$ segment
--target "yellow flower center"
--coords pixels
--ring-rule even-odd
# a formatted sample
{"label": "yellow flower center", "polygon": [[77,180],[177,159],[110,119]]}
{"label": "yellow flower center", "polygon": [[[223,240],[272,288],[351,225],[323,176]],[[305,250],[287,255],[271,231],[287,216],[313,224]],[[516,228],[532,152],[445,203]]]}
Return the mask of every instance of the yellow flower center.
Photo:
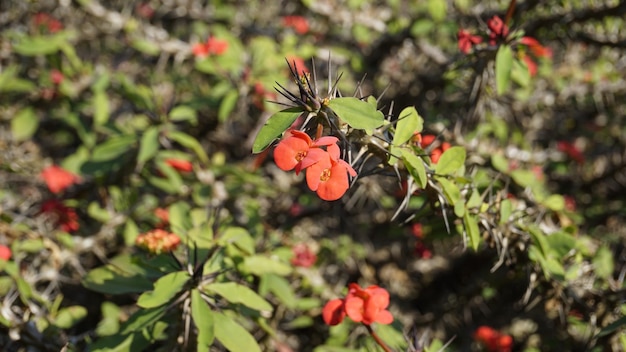
{"label": "yellow flower center", "polygon": [[306,157],[307,153],[306,151],[301,151],[296,154],[295,159],[299,162]]}
{"label": "yellow flower center", "polygon": [[320,180],[325,182],[329,180],[331,175],[331,170],[329,169],[324,169],[320,176]]}

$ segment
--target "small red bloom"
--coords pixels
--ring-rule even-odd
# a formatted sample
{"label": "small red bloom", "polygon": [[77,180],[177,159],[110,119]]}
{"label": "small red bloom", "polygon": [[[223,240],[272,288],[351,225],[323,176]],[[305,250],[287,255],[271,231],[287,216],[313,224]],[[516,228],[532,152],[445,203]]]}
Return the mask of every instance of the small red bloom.
{"label": "small red bloom", "polygon": [[432,252],[422,241],[418,241],[415,245],[414,250],[414,255],[420,258],[425,259],[429,259],[433,256]]}
{"label": "small red bloom", "polygon": [[167,164],[178,171],[183,172],[190,172],[193,170],[193,166],[191,162],[187,160],[181,159],[166,159],[165,162]]}
{"label": "small red bloom", "polygon": [[302,35],[306,34],[309,30],[309,25],[307,19],[301,16],[286,16],[282,18],[282,22],[283,26],[293,28],[296,33]]}
{"label": "small red bloom", "polygon": [[154,215],[161,221],[155,227],[162,228],[169,224],[169,212],[167,209],[158,207],[154,211]]}
{"label": "small red bloom", "polygon": [[412,223],[411,230],[412,234],[417,238],[423,238],[424,234],[423,233],[423,228],[421,223],[414,223],[413,225]]}
{"label": "small red bloom", "polygon": [[569,142],[565,141],[559,141],[557,144],[557,149],[562,152],[563,152],[568,155],[571,159],[575,160],[576,162],[580,164],[584,163],[585,159],[584,156],[580,150],[573,144]]}
{"label": "small red bloom", "polygon": [[56,224],[65,232],[73,232],[78,230],[80,226],[78,221],[78,217],[74,209],[67,206],[60,201],[55,199],[51,199],[42,203],[41,209],[43,213],[49,214],[55,217]]}
{"label": "small red bloom", "polygon": [[221,40],[214,37],[209,37],[205,43],[198,43],[193,46],[192,49],[193,54],[197,57],[202,58],[206,57],[210,55],[221,55],[227,51],[228,47],[228,42],[225,40]]}
{"label": "small red bloom", "polygon": [[487,25],[490,31],[489,38],[490,36],[490,45],[495,45],[498,38],[499,39],[503,39],[507,37],[509,32],[508,26],[504,24],[502,20],[498,16],[494,16],[487,21]]}
{"label": "small red bloom", "polygon": [[485,347],[487,351],[492,352],[510,352],[512,348],[513,344],[513,340],[511,336],[501,334],[497,331],[490,327],[486,326],[480,326],[474,334],[474,339],[481,343]]}
{"label": "small red bloom", "polygon": [[64,79],[64,75],[59,71],[55,69],[54,69],[50,71],[50,76],[51,80],[54,85],[59,85]]}
{"label": "small red bloom", "polygon": [[54,165],[46,168],[41,172],[41,177],[44,181],[49,189],[53,193],[59,193],[75,183],[80,182],[80,177],[60,167]]}
{"label": "small red bloom", "polygon": [[11,249],[7,246],[3,245],[0,245],[0,260],[7,261],[11,258],[12,254],[12,253]]}
{"label": "small red bloom", "polygon": [[539,58],[543,57],[552,58],[552,50],[549,48],[542,45],[534,38],[525,36],[520,39],[520,43],[524,45],[528,46],[533,55]]}
{"label": "small red bloom", "polygon": [[356,322],[362,322],[363,324],[370,325],[374,323],[389,324],[393,321],[393,317],[390,312],[386,309],[389,304],[389,294],[386,290],[375,285],[362,289],[356,282],[349,284],[349,291],[345,299],[335,299],[328,302],[323,309],[323,319],[327,325],[336,325],[342,322],[346,315]]}
{"label": "small red bloom", "polygon": [[294,266],[298,266],[306,268],[310,267],[314,265],[317,259],[316,254],[305,244],[296,244],[292,249],[294,256],[291,260],[291,262]]}
{"label": "small red bloom", "polygon": [[319,139],[314,142],[306,133],[295,130],[289,130],[291,135],[281,140],[274,150],[274,158],[277,166],[284,171],[295,169],[297,175],[300,171],[316,163],[321,160],[326,156],[326,152],[318,147],[335,144],[338,140],[336,137],[327,136]]}
{"label": "small red bloom", "polygon": [[457,34],[458,44],[459,49],[462,53],[467,54],[470,52],[473,46],[482,42],[482,38],[476,35],[472,35],[468,30],[463,29],[459,29]]}
{"label": "small red bloom", "polygon": [[33,18],[33,22],[35,25],[37,27],[45,29],[51,33],[55,33],[63,29],[62,23],[48,14],[44,13],[37,13]]}
{"label": "small red bloom", "polygon": [[135,7],[135,11],[138,15],[140,17],[147,19],[151,19],[153,16],[155,12],[151,5],[147,2],[140,2],[142,3],[138,3]]}
{"label": "small red bloom", "polygon": [[162,229],[154,229],[154,230],[141,234],[137,237],[135,242],[137,246],[146,250],[152,253],[158,254],[163,253],[167,253],[175,250],[181,241],[177,235],[168,232]]}
{"label": "small red bloom", "polygon": [[307,73],[309,72],[309,71],[305,64],[303,59],[297,56],[293,55],[289,55],[288,57],[287,55],[287,60],[290,65],[295,68],[295,70],[298,76],[302,76]]}
{"label": "small red bloom", "polygon": [[436,137],[437,136],[428,134],[426,135],[421,136],[420,145],[422,148],[426,148],[432,144],[436,139]]}

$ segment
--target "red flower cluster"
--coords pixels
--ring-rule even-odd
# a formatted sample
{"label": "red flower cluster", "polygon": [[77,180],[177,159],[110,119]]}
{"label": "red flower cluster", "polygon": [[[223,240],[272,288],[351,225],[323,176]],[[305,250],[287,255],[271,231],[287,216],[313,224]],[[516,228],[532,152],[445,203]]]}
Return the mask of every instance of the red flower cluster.
{"label": "red flower cluster", "polygon": [[565,141],[559,141],[557,144],[557,149],[567,155],[578,163],[580,164],[584,163],[585,159],[584,156],[580,150],[573,144],[569,142]]}
{"label": "red flower cluster", "polygon": [[491,45],[495,45],[500,40],[505,40],[509,33],[509,29],[507,25],[503,22],[501,18],[497,16],[493,16],[492,18],[487,21],[487,25],[490,32],[489,35],[490,40],[489,43]]}
{"label": "red flower cluster", "polygon": [[78,216],[73,208],[68,207],[60,201],[55,199],[51,199],[42,203],[41,210],[44,213],[52,215],[55,219],[56,223],[63,231],[68,232],[73,232],[78,230],[80,226],[78,220]]}
{"label": "red flower cluster", "polygon": [[354,282],[349,285],[349,290],[345,299],[335,299],[328,302],[323,309],[322,315],[325,323],[332,326],[341,323],[346,315],[355,322],[361,322],[366,325],[370,325],[374,323],[389,324],[393,321],[393,317],[387,309],[389,302],[389,294],[386,290],[375,285],[370,286],[364,289]]}
{"label": "red flower cluster", "polygon": [[425,259],[429,259],[433,256],[432,252],[426,245],[423,241],[424,236],[423,231],[422,225],[419,223],[414,223],[411,227],[411,231],[416,239],[416,241],[414,249],[414,253],[417,257]]}
{"label": "red flower cluster", "polygon": [[169,158],[171,159],[166,159],[165,162],[167,164],[176,170],[180,172],[190,172],[193,170],[193,166],[191,162],[187,160],[181,159],[177,159]]}
{"label": "red flower cluster", "polygon": [[302,35],[306,34],[309,30],[309,25],[307,19],[301,16],[286,16],[282,18],[282,23],[284,27],[293,28],[296,33]]}
{"label": "red flower cluster", "polygon": [[[423,135],[416,133],[413,137],[413,141],[419,146],[423,149],[427,148],[435,143],[436,143],[437,137],[434,135]],[[447,142],[444,142],[438,145],[433,149],[431,151],[430,157],[433,164],[437,164],[442,154],[451,147],[451,144]]]}
{"label": "red flower cluster", "polygon": [[[550,48],[543,46],[534,38],[525,36],[520,39],[519,44],[526,45],[535,58],[552,58],[552,52]],[[537,72],[537,64],[529,55],[523,54],[522,59],[527,66],[531,75],[531,76],[535,76]]]}
{"label": "red flower cluster", "polygon": [[294,255],[291,260],[291,263],[295,266],[303,267],[306,268],[310,267],[314,265],[317,259],[317,255],[305,244],[296,244],[292,249]]}
{"label": "red flower cluster", "polygon": [[44,13],[37,13],[33,18],[33,22],[36,27],[41,30],[42,29],[46,30],[51,33],[55,33],[63,29],[62,23],[48,14]]}
{"label": "red flower cluster", "polygon": [[505,335],[501,334],[497,331],[490,327],[486,326],[480,326],[474,334],[474,339],[479,342],[485,347],[488,352],[511,352],[513,344],[513,338],[509,335]]}
{"label": "red flower cluster", "polygon": [[158,224],[155,226],[158,228],[163,228],[169,225],[169,212],[167,209],[158,207],[154,211],[154,215],[160,220]]}
{"label": "red flower cluster", "polygon": [[80,177],[60,167],[54,165],[46,168],[41,172],[41,177],[44,181],[49,189],[53,193],[59,193],[63,191],[70,186],[80,181]]}
{"label": "red flower cluster", "polygon": [[482,38],[477,35],[473,35],[467,30],[463,29],[459,29],[457,34],[458,46],[460,51],[465,54],[468,54],[471,50],[473,46],[482,42]]}
{"label": "red flower cluster", "polygon": [[12,254],[12,253],[11,249],[7,246],[3,245],[0,245],[0,260],[7,261],[11,258]]}
{"label": "red flower cluster", "polygon": [[193,46],[192,51],[195,56],[199,58],[204,58],[210,55],[221,55],[227,51],[228,47],[228,42],[225,40],[221,40],[214,37],[209,37],[205,43],[198,43]]}
{"label": "red flower cluster", "polygon": [[137,246],[155,254],[168,253],[175,250],[181,241],[179,237],[162,229],[156,229],[143,234],[141,234],[137,237],[135,242]]}
{"label": "red flower cluster", "polygon": [[[307,184],[311,190],[316,192],[321,199],[329,201],[336,200],[343,196],[349,187],[349,181],[348,174],[354,177],[357,175],[355,170],[346,162],[340,158],[340,150],[337,144],[338,138],[330,136],[322,137],[314,141],[305,132],[290,130],[291,135],[283,139],[276,147],[274,151],[274,158],[278,167],[285,171],[295,169],[297,175],[302,170],[307,169],[306,176]],[[326,147],[325,151],[322,147]]]}

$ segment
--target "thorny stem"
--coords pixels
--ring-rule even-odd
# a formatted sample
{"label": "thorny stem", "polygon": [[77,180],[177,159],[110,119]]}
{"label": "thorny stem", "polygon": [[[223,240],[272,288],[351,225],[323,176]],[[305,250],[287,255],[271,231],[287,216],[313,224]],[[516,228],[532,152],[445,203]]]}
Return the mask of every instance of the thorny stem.
{"label": "thorny stem", "polygon": [[381,348],[386,352],[393,352],[380,338],[374,331],[370,325],[366,324],[364,324],[368,331],[372,337]]}
{"label": "thorny stem", "polygon": [[511,0],[505,16],[504,23],[507,27],[513,15],[516,3],[516,0]]}

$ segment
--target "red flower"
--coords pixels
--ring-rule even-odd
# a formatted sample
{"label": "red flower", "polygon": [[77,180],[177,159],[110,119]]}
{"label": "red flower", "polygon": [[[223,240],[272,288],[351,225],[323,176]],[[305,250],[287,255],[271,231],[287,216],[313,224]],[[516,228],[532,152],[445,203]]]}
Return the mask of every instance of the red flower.
{"label": "red flower", "polygon": [[423,238],[424,234],[423,233],[423,228],[421,223],[414,223],[413,225],[412,223],[411,230],[412,234],[417,238]]}
{"label": "red flower", "polygon": [[7,261],[11,258],[12,254],[11,250],[8,246],[2,245],[0,245],[0,260]]}
{"label": "red flower", "polygon": [[282,22],[283,26],[293,28],[297,34],[304,35],[309,31],[309,25],[307,19],[301,16],[286,16],[282,18]]}
{"label": "red flower", "polygon": [[305,66],[304,61],[303,59],[297,56],[293,55],[289,55],[288,57],[287,55],[287,60],[291,66],[293,66],[298,76],[303,76],[304,74],[309,72],[308,68]]}
{"label": "red flower", "polygon": [[151,5],[147,2],[140,2],[142,3],[138,3],[135,7],[135,11],[139,16],[143,18],[148,19],[152,18],[155,12]]}
{"label": "red flower", "polygon": [[495,45],[498,38],[503,39],[507,37],[509,32],[508,26],[504,24],[502,20],[498,16],[494,16],[487,21],[487,25],[490,31],[489,38],[490,36],[490,45]]}
{"label": "red flower", "polygon": [[44,202],[41,207],[42,212],[48,214],[52,215],[55,219],[56,223],[63,231],[68,232],[73,232],[79,229],[78,217],[74,209],[67,206],[60,201],[55,199],[51,199]]}
{"label": "red flower", "polygon": [[433,255],[431,250],[421,241],[417,241],[415,245],[414,250],[414,255],[420,258],[426,259],[430,259]]}
{"label": "red flower", "polygon": [[329,201],[337,200],[343,196],[349,187],[349,183],[348,174],[354,177],[357,175],[356,171],[346,162],[340,158],[340,152],[339,147],[335,144],[327,146],[327,152],[319,161],[307,168],[306,177],[307,184],[311,190],[316,192],[321,199]]}
{"label": "red flower", "polygon": [[291,262],[294,266],[298,266],[307,268],[312,266],[316,263],[317,258],[316,254],[312,252],[310,248],[305,244],[296,244],[292,249],[294,256],[291,260]]}
{"label": "red flower", "polygon": [[284,138],[276,147],[274,151],[274,158],[277,166],[284,171],[295,169],[297,175],[300,171],[316,163],[324,158],[327,153],[318,147],[332,145],[339,140],[335,137],[326,136],[319,139],[314,142],[306,133],[295,130],[290,130],[291,136]]}
{"label": "red flower", "polygon": [[44,13],[37,13],[33,18],[33,22],[36,27],[45,29],[51,33],[55,33],[63,29],[62,23],[54,18],[48,14]]}
{"label": "red flower", "polygon": [[59,85],[64,79],[64,75],[59,71],[55,69],[54,69],[50,71],[50,76],[51,80],[54,85]]}
{"label": "red flower", "polygon": [[135,242],[138,247],[145,249],[152,253],[158,254],[163,253],[167,253],[175,250],[181,241],[177,235],[168,232],[162,229],[156,229],[143,234],[141,234],[137,237]]}
{"label": "red flower", "polygon": [[155,227],[162,228],[169,224],[169,212],[167,209],[158,207],[154,211],[154,215],[161,221]]}
{"label": "red flower", "polygon": [[214,37],[209,37],[205,43],[198,43],[193,46],[192,49],[193,54],[197,57],[202,58],[206,57],[210,55],[222,55],[228,48],[228,42],[225,40],[221,40]]}
{"label": "red flower", "polygon": [[356,282],[349,284],[349,291],[345,299],[337,299],[329,301],[323,309],[323,318],[326,324],[331,325],[336,325],[340,323],[346,315],[356,322],[361,322],[366,325],[370,325],[374,323],[389,324],[393,321],[393,317],[390,312],[386,309],[389,304],[389,294],[386,290],[375,285],[370,286],[363,290]]}
{"label": "red flower", "polygon": [[565,141],[559,141],[557,144],[557,149],[562,152],[563,152],[568,155],[571,159],[575,160],[576,162],[580,164],[584,163],[585,159],[584,156],[580,150],[573,144],[569,142]]}
{"label": "red flower", "polygon": [[166,159],[165,162],[167,164],[173,168],[181,172],[189,172],[193,170],[193,166],[191,162],[187,160],[181,159]]}
{"label": "red flower", "polygon": [[523,37],[519,40],[521,44],[528,46],[533,55],[539,58],[543,57],[552,58],[552,51],[551,49],[540,44],[535,38],[529,37]]}
{"label": "red flower", "polygon": [[476,35],[472,35],[468,30],[463,29],[459,29],[457,34],[458,44],[459,49],[462,53],[467,54],[470,52],[473,46],[482,42],[482,38]]}
{"label": "red flower", "polygon": [[46,168],[41,172],[41,177],[44,181],[49,189],[53,193],[59,193],[75,183],[80,182],[80,177],[60,167],[54,165]]}
{"label": "red flower", "polygon": [[486,326],[480,326],[474,334],[474,339],[481,343],[489,352],[510,352],[512,348],[513,342],[512,337],[508,335],[501,334],[497,331],[490,327]]}

